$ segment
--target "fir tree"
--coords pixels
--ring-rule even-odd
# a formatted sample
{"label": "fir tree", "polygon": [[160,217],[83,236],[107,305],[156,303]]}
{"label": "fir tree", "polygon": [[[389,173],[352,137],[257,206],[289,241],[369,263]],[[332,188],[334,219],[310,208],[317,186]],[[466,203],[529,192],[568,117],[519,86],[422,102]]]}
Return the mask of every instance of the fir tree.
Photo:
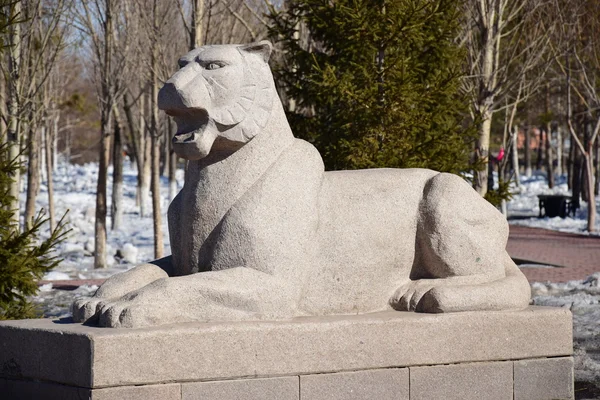
{"label": "fir tree", "polygon": [[8,146],[3,144],[0,148],[0,320],[11,319],[29,318],[35,316],[34,308],[28,297],[37,294],[37,280],[58,265],[60,259],[52,255],[52,251],[64,238],[68,232],[62,218],[55,230],[51,232],[49,238],[40,241],[39,234],[43,224],[47,221],[42,211],[38,213],[32,224],[21,233],[12,220],[12,212],[9,208],[11,199],[9,187],[16,169],[21,167],[17,161],[8,159]]}
{"label": "fir tree", "polygon": [[[34,308],[28,297],[37,294],[37,281],[47,272],[54,268],[61,261],[52,254],[53,249],[62,241],[68,232],[65,228],[64,216],[46,240],[40,240],[39,234],[43,224],[47,221],[41,210],[30,227],[21,232],[12,219],[13,210],[10,209],[12,198],[10,194],[10,186],[14,179],[15,173],[21,166],[17,159],[10,159],[8,145],[3,143],[0,147],[0,320],[26,318],[35,316]],[[10,19],[6,9],[17,2],[13,0],[0,0],[0,55],[5,48],[5,43],[1,40],[11,24],[19,23],[20,16]],[[0,143],[4,142],[0,136]]]}
{"label": "fir tree", "polygon": [[463,71],[464,53],[455,41],[459,28],[459,9],[457,0],[335,0],[292,0],[284,11],[271,10],[271,37],[281,50],[281,57],[273,63],[276,79],[284,97],[294,101],[287,106],[288,118],[296,135],[313,143],[322,154],[327,169],[350,169],[380,167],[421,167],[457,173],[469,170],[469,159],[476,133],[473,127],[464,124],[468,110],[468,97],[460,90]]}

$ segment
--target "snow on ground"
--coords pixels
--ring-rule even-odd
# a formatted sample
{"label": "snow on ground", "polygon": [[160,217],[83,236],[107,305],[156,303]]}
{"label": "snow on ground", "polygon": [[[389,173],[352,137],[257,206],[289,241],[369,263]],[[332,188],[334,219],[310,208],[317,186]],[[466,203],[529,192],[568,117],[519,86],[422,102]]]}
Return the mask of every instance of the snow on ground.
{"label": "snow on ground", "polygon": [[[512,224],[580,234],[587,234],[587,214],[588,204],[582,201],[581,206],[577,211],[575,217],[569,216],[563,219],[559,217],[549,218],[538,218],[539,212],[538,195],[545,194],[551,194],[572,195],[568,188],[565,176],[558,177],[556,185],[551,190],[548,186],[545,175],[539,174],[535,174],[531,177],[522,177],[520,187],[513,187],[514,197],[508,204],[508,212],[509,222]],[[596,232],[600,232],[600,217],[595,220]],[[600,198],[596,198],[596,202],[597,210],[600,205]]]}
{"label": "snow on ground", "polygon": [[[562,283],[544,283],[536,282],[532,284],[532,303],[538,305],[570,308],[573,315],[573,331],[576,386],[588,389],[575,395],[579,399],[597,399],[600,394],[600,272],[596,272],[585,280]],[[587,228],[587,203],[582,202],[574,217],[538,218],[539,213],[538,194],[555,194],[570,195],[565,176],[559,177],[554,188],[549,189],[545,175],[536,174],[531,177],[523,177],[520,187],[513,187],[515,195],[508,205],[508,216],[510,224],[588,235]],[[600,218],[596,218],[596,232],[600,232]],[[596,205],[598,210],[599,203],[597,198]],[[600,270],[600,255],[598,268]]]}
{"label": "snow on ground", "polygon": [[568,307],[572,310],[574,328],[573,332],[574,338],[575,364],[575,380],[579,382],[585,382],[600,383],[600,271],[581,281],[572,281],[565,283],[532,283],[533,304],[538,305],[558,307]]}
{"label": "snow on ground", "polygon": [[[132,267],[134,262],[150,261],[153,257],[153,239],[152,216],[141,217],[139,206],[135,203],[136,171],[131,164],[126,164],[124,174],[124,214],[123,227],[118,231],[108,231],[108,257],[111,267],[100,271],[93,268],[93,256],[94,218],[97,165],[89,164],[80,166],[61,164],[54,176],[55,198],[58,217],[69,209],[68,219],[73,230],[65,242],[61,244],[58,252],[64,259],[60,266],[45,276],[44,280],[85,279],[105,278]],[[556,284],[552,283],[533,283],[532,290],[534,304],[569,308],[573,311],[576,381],[588,385],[600,382],[600,272],[590,276],[587,280]],[[586,224],[587,204],[582,202],[582,206],[574,218],[537,218],[539,212],[537,194],[568,194],[565,178],[559,178],[555,188],[549,190],[544,175],[535,175],[530,178],[524,178],[513,199],[508,205],[510,223],[533,227],[585,234]],[[75,298],[93,295],[98,286],[84,285],[73,291],[57,290],[49,283],[40,287],[40,292],[34,299],[45,317],[69,317],[69,306]],[[165,234],[165,254],[170,254],[166,212],[168,204],[168,181],[161,179],[162,190],[163,230]],[[38,208],[47,208],[47,190],[43,185],[38,201]],[[111,176],[109,170],[108,198],[110,211]],[[178,171],[178,188],[182,186],[183,171]],[[124,258],[114,258],[118,249]],[[600,232],[600,217],[596,224]],[[598,398],[594,396],[577,398]]]}
{"label": "snow on ground", "polygon": [[[74,165],[60,162],[53,177],[56,214],[57,220],[68,210],[66,218],[68,225],[72,230],[56,252],[64,259],[56,269],[44,276],[43,280],[92,279],[102,279],[131,268],[135,262],[145,262],[153,259],[153,223],[152,214],[141,218],[139,205],[136,205],[136,190],[137,172],[134,166],[125,162],[123,193],[123,220],[121,230],[110,231],[110,211],[107,220],[108,233],[107,238],[107,262],[110,268],[102,269],[94,269],[93,264],[96,189],[98,169],[98,164]],[[67,314],[69,305],[75,297],[91,296],[98,287],[92,286],[84,286],[74,291],[55,290],[48,283],[33,300],[39,304],[44,315],[48,317],[63,316]],[[167,178],[161,178],[162,216],[165,247],[165,255],[170,254],[170,245],[167,227],[168,183]],[[37,209],[48,209],[47,188],[44,180],[37,201]],[[108,210],[111,210],[112,176],[112,169],[109,169],[108,192]],[[179,170],[176,175],[179,190],[183,183],[183,171]],[[21,196],[21,202],[25,203],[25,192]],[[122,257],[115,257],[118,250]],[[42,236],[48,236],[45,231]],[[147,204],[151,204],[148,197]]]}

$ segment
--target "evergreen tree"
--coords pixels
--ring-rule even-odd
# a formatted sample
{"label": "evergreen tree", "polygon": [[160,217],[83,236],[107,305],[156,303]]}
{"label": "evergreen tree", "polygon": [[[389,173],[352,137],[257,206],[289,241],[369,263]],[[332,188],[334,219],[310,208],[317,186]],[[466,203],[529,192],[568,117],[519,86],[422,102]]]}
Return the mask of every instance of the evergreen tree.
{"label": "evergreen tree", "polygon": [[52,251],[64,238],[68,232],[62,218],[56,228],[46,240],[40,240],[39,234],[43,224],[47,221],[41,210],[31,225],[20,233],[12,220],[10,186],[15,172],[20,166],[17,160],[9,160],[8,155],[8,146],[3,144],[0,148],[0,320],[11,319],[29,318],[35,316],[34,308],[28,297],[37,294],[37,280],[58,265],[60,259],[52,255]]}
{"label": "evergreen tree", "polygon": [[[54,268],[61,261],[52,254],[53,249],[62,241],[68,232],[62,219],[47,239],[41,241],[39,236],[41,227],[47,221],[41,211],[29,227],[21,233],[12,218],[14,211],[10,209],[13,199],[10,193],[10,187],[18,169],[22,167],[18,159],[10,159],[8,145],[3,143],[0,147],[0,320],[26,318],[35,316],[34,308],[28,297],[37,294],[37,281],[47,272]],[[11,24],[19,23],[20,16],[10,19],[7,9],[17,2],[13,0],[0,0],[0,55],[5,48],[2,38]],[[0,132],[0,144],[5,142],[2,137]]]}
{"label": "evergreen tree", "polygon": [[271,10],[271,38],[282,51],[274,66],[275,77],[284,98],[291,99],[287,107],[288,118],[296,135],[313,143],[322,154],[327,169],[350,169],[380,167],[420,167],[456,173],[467,171],[476,133],[474,128],[465,124],[469,98],[460,90],[463,71],[464,52],[455,41],[459,28],[459,1],[452,0],[291,0],[284,11]]}

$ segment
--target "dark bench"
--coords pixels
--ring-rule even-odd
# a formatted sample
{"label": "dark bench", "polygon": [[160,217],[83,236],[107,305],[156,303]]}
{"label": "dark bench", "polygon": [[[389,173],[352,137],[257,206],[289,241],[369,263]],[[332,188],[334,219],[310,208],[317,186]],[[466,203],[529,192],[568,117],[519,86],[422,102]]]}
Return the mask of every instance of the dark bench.
{"label": "dark bench", "polygon": [[570,214],[575,215],[575,211],[579,208],[579,201],[572,196],[566,195],[538,195],[539,205],[539,217],[541,218],[546,216],[552,218],[558,216],[565,218]]}

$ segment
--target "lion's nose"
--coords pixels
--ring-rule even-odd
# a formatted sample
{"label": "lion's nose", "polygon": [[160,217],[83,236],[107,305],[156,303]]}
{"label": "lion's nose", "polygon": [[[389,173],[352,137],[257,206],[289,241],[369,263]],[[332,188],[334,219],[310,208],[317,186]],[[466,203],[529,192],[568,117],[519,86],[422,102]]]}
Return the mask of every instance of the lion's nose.
{"label": "lion's nose", "polygon": [[179,89],[184,88],[200,74],[202,73],[197,63],[190,63],[179,70],[172,75],[167,82],[172,84]]}
{"label": "lion's nose", "polygon": [[159,109],[163,110],[176,109],[183,109],[187,107],[184,104],[177,88],[175,84],[169,81],[161,88],[158,94],[158,105]]}

